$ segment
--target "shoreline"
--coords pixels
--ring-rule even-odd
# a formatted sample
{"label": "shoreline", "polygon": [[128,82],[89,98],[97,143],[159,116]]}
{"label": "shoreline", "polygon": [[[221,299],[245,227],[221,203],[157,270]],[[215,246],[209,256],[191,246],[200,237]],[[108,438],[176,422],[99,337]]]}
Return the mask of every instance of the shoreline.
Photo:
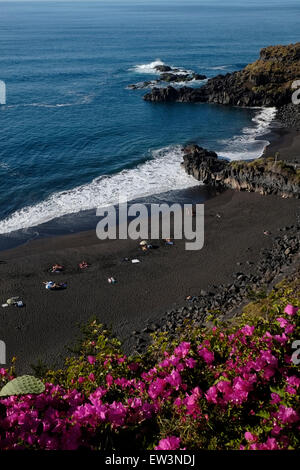
{"label": "shoreline", "polygon": [[297,129],[282,127],[272,129],[270,137],[270,144],[264,149],[263,157],[274,157],[277,152],[278,154],[278,158],[286,161],[290,163],[300,163],[300,133]]}

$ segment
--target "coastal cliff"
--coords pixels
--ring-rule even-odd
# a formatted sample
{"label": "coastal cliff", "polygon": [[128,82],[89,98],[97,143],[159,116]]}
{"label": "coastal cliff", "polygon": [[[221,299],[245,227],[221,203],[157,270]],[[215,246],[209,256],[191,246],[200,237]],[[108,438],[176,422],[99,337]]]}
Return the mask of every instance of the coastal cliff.
{"label": "coastal cliff", "polygon": [[182,164],[186,172],[205,184],[216,187],[221,187],[235,189],[240,191],[257,192],[264,195],[269,194],[279,195],[283,197],[300,197],[300,170],[294,165],[290,165],[282,161],[277,161],[273,158],[263,159],[258,159],[250,162],[242,161],[236,161],[230,162],[223,159],[219,159],[215,152],[208,151],[196,145],[192,145],[184,148],[184,160]]}
{"label": "coastal cliff", "polygon": [[259,59],[255,62],[246,66],[243,70],[225,75],[219,75],[208,80],[206,84],[199,88],[193,88],[187,87],[175,88],[170,86],[165,88],[153,88],[151,92],[147,93],[144,97],[145,101],[160,102],[205,102],[244,107],[253,106],[282,107],[291,103],[293,91],[291,83],[300,78],[300,41],[299,43],[283,46],[273,46],[267,47],[261,50]]}

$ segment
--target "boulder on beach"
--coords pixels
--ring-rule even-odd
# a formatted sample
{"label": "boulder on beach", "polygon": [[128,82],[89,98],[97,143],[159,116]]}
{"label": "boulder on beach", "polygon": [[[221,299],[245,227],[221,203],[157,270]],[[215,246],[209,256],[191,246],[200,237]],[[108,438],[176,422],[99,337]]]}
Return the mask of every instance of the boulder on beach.
{"label": "boulder on beach", "polygon": [[262,158],[251,161],[236,161],[230,162],[224,159],[220,159],[215,152],[209,151],[197,145],[190,145],[184,148],[183,166],[186,172],[205,184],[215,187],[220,187],[229,188],[241,191],[256,192],[264,195],[269,194],[279,195],[283,197],[300,197],[300,168],[294,165],[272,158]]}

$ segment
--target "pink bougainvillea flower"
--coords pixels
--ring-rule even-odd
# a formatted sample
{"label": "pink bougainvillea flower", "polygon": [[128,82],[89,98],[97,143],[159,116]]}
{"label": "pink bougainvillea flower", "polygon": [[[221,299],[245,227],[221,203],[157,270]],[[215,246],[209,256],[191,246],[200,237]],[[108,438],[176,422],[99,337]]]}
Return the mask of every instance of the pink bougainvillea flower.
{"label": "pink bougainvillea flower", "polygon": [[174,437],[176,436],[173,436],[160,440],[158,446],[155,447],[155,450],[178,450],[180,447],[180,438]]}
{"label": "pink bougainvillea flower", "polygon": [[253,443],[258,441],[258,437],[255,435],[249,432],[245,432],[244,437],[245,435],[245,439],[249,442]]}
{"label": "pink bougainvillea flower", "polygon": [[261,450],[278,450],[279,448],[279,447],[275,438],[273,438],[269,437],[266,442],[266,443],[261,446]]}
{"label": "pink bougainvillea flower", "polygon": [[208,350],[205,346],[205,348],[201,348],[201,346],[198,350],[198,353],[200,357],[202,357],[207,364],[212,364],[214,360],[214,354],[213,352]]}
{"label": "pink bougainvillea flower", "polygon": [[281,422],[285,424],[289,424],[299,422],[300,418],[298,414],[293,408],[289,407],[285,407],[284,405],[279,405],[279,410],[276,416]]}
{"label": "pink bougainvillea flower", "polygon": [[174,390],[178,390],[179,389],[182,382],[181,377],[178,371],[174,369],[173,370],[170,375],[167,376],[165,380],[168,383],[176,389]]}
{"label": "pink bougainvillea flower", "polygon": [[297,390],[293,387],[289,385],[285,388],[286,393],[290,394],[291,395],[295,395],[297,392]]}
{"label": "pink bougainvillea flower", "polygon": [[232,389],[230,381],[220,380],[217,384],[216,386],[218,391],[226,395],[232,393]]}
{"label": "pink bougainvillea flower", "polygon": [[288,384],[297,388],[299,387],[300,383],[300,378],[299,378],[295,376],[291,376],[287,378],[287,382]]}
{"label": "pink bougainvillea flower", "polygon": [[191,345],[189,342],[182,342],[179,346],[175,348],[174,353],[177,356],[181,358],[182,358],[186,357],[189,352]]}
{"label": "pink bougainvillea flower", "polygon": [[106,383],[108,387],[111,387],[112,383],[113,385],[114,380],[111,374],[107,374],[106,379]]}
{"label": "pink bougainvillea flower", "polygon": [[271,432],[271,433],[273,436],[277,436],[281,433],[282,429],[282,427],[281,427],[277,424],[275,424]]}
{"label": "pink bougainvillea flower", "polygon": [[291,326],[288,320],[282,317],[278,317],[280,318],[276,318],[276,320],[280,325],[280,327],[285,329],[287,326]]}
{"label": "pink bougainvillea flower", "polygon": [[161,395],[164,390],[166,386],[166,384],[165,380],[158,378],[150,384],[148,392],[150,398],[155,399]]}
{"label": "pink bougainvillea flower", "polygon": [[299,309],[299,307],[294,307],[293,305],[289,304],[285,307],[284,312],[285,313],[288,315],[292,316],[296,314]]}
{"label": "pink bougainvillea flower", "polygon": [[96,363],[96,358],[97,357],[91,355],[87,356],[87,358],[88,362],[92,365]]}
{"label": "pink bougainvillea flower", "polygon": [[253,326],[246,325],[240,330],[244,335],[248,336],[252,336],[255,329],[255,327]]}
{"label": "pink bougainvillea flower", "polygon": [[271,404],[276,404],[280,403],[281,399],[281,397],[276,393],[271,393],[271,399],[272,397]]}
{"label": "pink bougainvillea flower", "polygon": [[197,362],[195,359],[191,358],[187,358],[185,361],[186,364],[188,368],[192,369],[196,366]]}
{"label": "pink bougainvillea flower", "polygon": [[217,404],[217,398],[218,394],[216,386],[213,386],[209,388],[205,394],[205,396],[208,402],[209,402]]}

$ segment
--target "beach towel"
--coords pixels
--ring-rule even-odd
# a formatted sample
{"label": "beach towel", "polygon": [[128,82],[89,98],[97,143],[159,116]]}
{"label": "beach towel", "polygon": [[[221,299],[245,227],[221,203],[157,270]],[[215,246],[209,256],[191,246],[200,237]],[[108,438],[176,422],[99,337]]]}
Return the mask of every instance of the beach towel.
{"label": "beach towel", "polygon": [[19,299],[19,297],[14,297],[7,299],[6,303],[9,305],[13,305],[16,304]]}

